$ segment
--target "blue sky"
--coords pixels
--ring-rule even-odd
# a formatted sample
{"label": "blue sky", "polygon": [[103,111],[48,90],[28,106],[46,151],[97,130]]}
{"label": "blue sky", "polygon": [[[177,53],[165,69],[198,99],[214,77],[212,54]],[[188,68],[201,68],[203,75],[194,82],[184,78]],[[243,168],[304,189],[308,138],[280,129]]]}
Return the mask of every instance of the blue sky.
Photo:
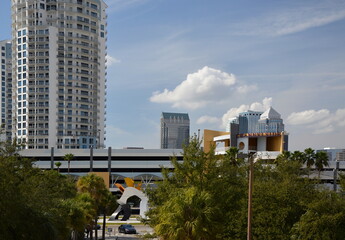
{"label": "blue sky", "polygon": [[[146,148],[159,148],[160,134],[160,115],[162,111],[181,112],[188,112],[191,120],[191,134],[204,129],[224,130],[227,119],[247,109],[260,110],[273,106],[283,117],[286,129],[290,135],[290,150],[302,150],[308,147],[317,148],[330,147],[345,148],[345,1],[341,0],[266,0],[260,1],[230,0],[104,0],[108,5],[108,52],[107,139],[106,144],[115,148],[121,148],[125,146],[142,146]],[[10,38],[10,1],[1,2],[0,39]]]}

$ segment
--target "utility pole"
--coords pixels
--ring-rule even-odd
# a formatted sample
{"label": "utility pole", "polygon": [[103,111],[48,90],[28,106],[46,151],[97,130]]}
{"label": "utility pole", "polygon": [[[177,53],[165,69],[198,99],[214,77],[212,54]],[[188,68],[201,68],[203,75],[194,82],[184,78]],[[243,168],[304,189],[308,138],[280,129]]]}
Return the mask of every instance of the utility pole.
{"label": "utility pole", "polygon": [[253,184],[254,171],[253,162],[253,153],[249,153],[248,155],[249,165],[249,175],[248,186],[249,184],[248,191],[248,219],[247,236],[247,240],[252,240],[252,202]]}

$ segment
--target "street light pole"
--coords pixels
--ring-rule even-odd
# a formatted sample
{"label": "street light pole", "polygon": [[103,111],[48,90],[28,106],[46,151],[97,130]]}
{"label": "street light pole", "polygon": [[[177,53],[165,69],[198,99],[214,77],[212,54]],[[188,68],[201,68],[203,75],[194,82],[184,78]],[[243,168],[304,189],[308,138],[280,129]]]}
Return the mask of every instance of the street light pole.
{"label": "street light pole", "polygon": [[248,157],[249,163],[249,180],[248,186],[249,184],[248,191],[248,217],[247,236],[247,240],[252,240],[252,201],[253,185],[253,181],[254,173],[253,175],[254,170],[253,163],[253,154],[249,154],[249,159]]}

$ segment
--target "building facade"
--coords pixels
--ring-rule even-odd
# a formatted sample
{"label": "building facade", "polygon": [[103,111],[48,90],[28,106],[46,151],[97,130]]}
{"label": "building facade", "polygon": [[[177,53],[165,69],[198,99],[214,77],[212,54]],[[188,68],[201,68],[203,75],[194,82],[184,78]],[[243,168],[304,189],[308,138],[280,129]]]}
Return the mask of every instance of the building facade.
{"label": "building facade", "polygon": [[161,149],[182,149],[184,145],[189,143],[190,133],[190,121],[189,117],[187,113],[173,113],[163,112],[161,116]]}
{"label": "building facade", "polygon": [[1,100],[0,98],[1,114],[0,122],[1,130],[1,141],[7,140],[11,140],[12,136],[12,45],[10,40],[0,41],[0,48],[1,56],[0,54],[1,70]]}
{"label": "building facade", "polygon": [[204,147],[205,151],[209,151],[212,145],[216,147],[216,152],[222,154],[231,147],[237,147],[241,153],[256,153],[257,157],[269,159],[275,158],[280,152],[288,150],[288,136],[284,129],[283,120],[278,112],[271,107],[264,112],[248,111],[241,113],[236,117],[229,121],[229,126],[227,126],[227,132],[222,132],[210,130],[204,130]]}
{"label": "building facade", "polygon": [[29,149],[47,149],[55,146],[62,149],[81,148],[104,148],[105,130],[105,118],[106,50],[106,4],[101,0],[12,0],[12,32],[13,96],[15,109],[14,114],[13,135]]}

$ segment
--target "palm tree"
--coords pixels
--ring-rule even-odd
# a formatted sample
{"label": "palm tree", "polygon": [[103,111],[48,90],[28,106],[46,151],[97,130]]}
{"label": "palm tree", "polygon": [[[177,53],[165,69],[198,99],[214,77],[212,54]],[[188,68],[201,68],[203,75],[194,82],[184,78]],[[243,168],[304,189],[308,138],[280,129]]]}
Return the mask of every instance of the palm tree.
{"label": "palm tree", "polygon": [[103,220],[102,235],[102,239],[105,239],[106,218],[106,216],[111,214],[115,211],[118,206],[118,204],[116,200],[116,197],[109,191],[107,191],[107,193],[103,203],[103,206],[101,207],[101,211],[103,214]]}
{"label": "palm tree", "polygon": [[315,163],[315,152],[312,148],[308,148],[304,150],[303,155],[303,164],[306,164],[308,171],[308,178],[310,175],[311,168]]}
{"label": "palm tree", "polygon": [[55,162],[55,165],[58,169],[58,171],[59,173],[59,169],[61,165],[61,162]]}
{"label": "palm tree", "polygon": [[284,151],[280,154],[279,154],[275,160],[275,163],[278,164],[281,162],[283,162],[291,159],[291,155],[292,156],[291,152],[287,151]]}
{"label": "palm tree", "polygon": [[312,148],[308,148],[304,150],[304,163],[306,164],[307,168],[311,168],[315,163],[315,152]]}
{"label": "palm tree", "polygon": [[295,151],[291,154],[290,158],[291,160],[300,162],[301,163],[305,162],[304,161],[304,153],[299,151]]}
{"label": "palm tree", "polygon": [[[100,211],[105,204],[107,197],[109,191],[105,185],[103,178],[98,176],[94,174],[90,174],[79,178],[79,179],[77,183],[77,188],[79,192],[84,193],[89,193],[94,202],[94,206],[93,207],[95,211],[94,221],[93,225],[97,230],[97,225],[98,215]],[[95,234],[95,239],[97,240],[98,238],[98,234],[96,229]],[[91,229],[90,238],[92,238],[92,231]]]}
{"label": "palm tree", "polygon": [[68,161],[68,175],[70,171],[70,161],[73,160],[74,156],[73,154],[69,153],[67,154],[65,154],[63,158],[65,161]]}
{"label": "palm tree", "polygon": [[316,168],[318,171],[318,176],[320,179],[320,174],[322,170],[323,170],[325,166],[329,166],[328,161],[328,156],[326,152],[322,151],[315,153],[315,164]]}
{"label": "palm tree", "polygon": [[233,147],[229,148],[226,152],[226,153],[225,157],[230,160],[230,163],[235,166],[238,165],[238,157],[239,149],[235,147]]}

